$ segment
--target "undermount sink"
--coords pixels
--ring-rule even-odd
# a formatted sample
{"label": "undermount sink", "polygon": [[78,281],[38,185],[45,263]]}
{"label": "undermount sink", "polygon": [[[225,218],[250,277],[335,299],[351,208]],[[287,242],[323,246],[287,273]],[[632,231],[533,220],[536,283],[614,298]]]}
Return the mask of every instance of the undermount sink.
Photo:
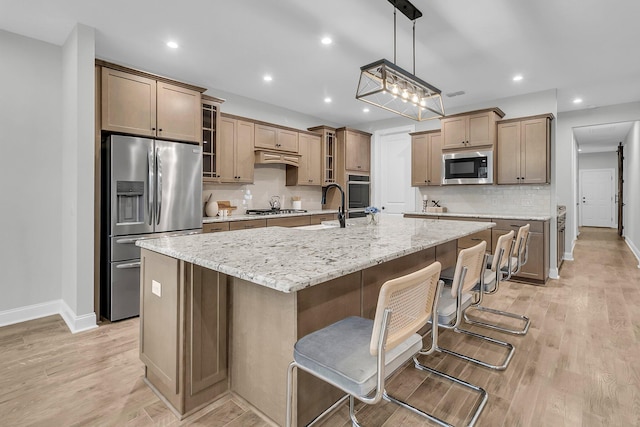
{"label": "undermount sink", "polygon": [[306,230],[320,230],[334,228],[338,228],[340,224],[328,224],[322,223],[320,224],[316,224],[312,225],[295,227],[295,229]]}

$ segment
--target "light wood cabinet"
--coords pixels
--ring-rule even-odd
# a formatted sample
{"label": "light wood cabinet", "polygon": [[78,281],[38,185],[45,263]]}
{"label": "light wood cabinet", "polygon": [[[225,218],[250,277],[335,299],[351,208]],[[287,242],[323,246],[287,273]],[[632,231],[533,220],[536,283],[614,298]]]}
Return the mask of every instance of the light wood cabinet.
{"label": "light wood cabinet", "polygon": [[[184,415],[228,391],[227,373],[228,369],[227,351],[228,343],[227,312],[227,276],[223,274],[144,249],[141,252],[141,312],[140,357],[145,365],[145,378],[155,389],[159,391],[178,414]],[[185,344],[177,347],[177,341]]]}
{"label": "light wood cabinet", "polygon": [[548,278],[549,264],[549,221],[537,221],[509,220],[493,219],[496,225],[492,230],[492,237],[496,242],[498,237],[512,230],[517,234],[519,228],[526,224],[530,224],[530,239],[527,263],[523,266],[520,272],[513,278],[529,282],[540,284],[544,284]]}
{"label": "light wood cabinet", "polygon": [[299,152],[300,158],[298,167],[286,165],[286,185],[305,185],[318,186],[322,185],[321,160],[322,147],[320,135],[304,133],[300,132],[298,137],[299,139]]}
{"label": "light wood cabinet", "polygon": [[220,182],[225,183],[252,183],[254,178],[254,123],[222,115],[220,120],[219,163],[219,174]]}
{"label": "light wood cabinet", "polygon": [[428,131],[410,134],[412,139],[411,146],[411,168],[412,186],[422,186],[441,185],[442,159],[442,152],[441,135],[440,131]]}
{"label": "light wood cabinet", "polygon": [[219,172],[220,170],[220,151],[219,146],[220,140],[219,136],[220,122],[220,109],[222,101],[215,98],[202,95],[202,136],[203,158],[203,181],[208,182],[220,182]]}
{"label": "light wood cabinet", "polygon": [[102,130],[188,142],[201,143],[201,92],[197,90],[136,74],[110,68],[102,67]]}
{"label": "light wood cabinet", "polygon": [[499,122],[497,126],[498,132],[497,155],[497,184],[541,184],[550,182],[550,121],[554,118],[550,113],[545,115],[514,119]]}
{"label": "light wood cabinet", "polygon": [[217,222],[213,223],[207,223],[203,224],[203,233],[210,233],[228,231],[230,230],[229,222]]}
{"label": "light wood cabinet", "polygon": [[321,143],[322,147],[321,152],[321,181],[323,186],[336,182],[335,167],[336,169],[336,154],[337,150],[336,137],[336,130],[337,129],[325,126],[318,126],[316,127],[308,128],[308,131],[320,133],[321,137]]}
{"label": "light wood cabinet", "polygon": [[257,219],[255,220],[250,220],[232,221],[229,223],[230,227],[230,231],[247,229],[267,227],[267,219]]}
{"label": "light wood cabinet", "polygon": [[313,225],[320,224],[325,221],[328,221],[337,220],[337,214],[333,213],[327,213],[325,214],[320,214],[310,215],[310,225]]}
{"label": "light wood cabinet", "polygon": [[487,147],[494,146],[496,142],[496,123],[498,119],[504,117],[504,112],[497,108],[491,108],[493,109],[481,110],[445,117],[441,119],[442,149],[454,149],[458,150],[479,147]]}
{"label": "light wood cabinet", "polygon": [[255,123],[255,147],[265,149],[298,153],[298,132],[293,130],[285,129],[260,123]]}
{"label": "light wood cabinet", "polygon": [[310,218],[307,214],[303,216],[284,217],[276,218],[269,218],[265,221],[267,221],[267,227],[277,226],[284,227],[292,227],[305,226],[310,225]]}
{"label": "light wood cabinet", "polygon": [[345,168],[347,171],[359,173],[364,172],[368,173],[370,171],[371,143],[370,139],[371,135],[369,134],[354,130],[342,128],[337,130],[338,138],[344,138],[344,144]]}

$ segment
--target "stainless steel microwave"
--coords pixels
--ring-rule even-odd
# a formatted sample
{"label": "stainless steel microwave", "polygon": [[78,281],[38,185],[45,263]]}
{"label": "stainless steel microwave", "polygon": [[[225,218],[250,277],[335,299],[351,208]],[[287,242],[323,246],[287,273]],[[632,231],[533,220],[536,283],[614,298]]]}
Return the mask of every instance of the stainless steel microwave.
{"label": "stainless steel microwave", "polygon": [[465,152],[444,153],[442,161],[442,185],[455,184],[493,184],[493,151],[463,151]]}

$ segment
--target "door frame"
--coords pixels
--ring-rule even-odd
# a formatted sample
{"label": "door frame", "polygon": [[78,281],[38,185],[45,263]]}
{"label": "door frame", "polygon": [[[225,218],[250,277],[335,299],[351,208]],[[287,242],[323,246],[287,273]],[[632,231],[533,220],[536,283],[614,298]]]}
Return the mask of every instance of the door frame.
{"label": "door frame", "polygon": [[615,214],[616,210],[616,204],[613,199],[616,193],[615,188],[615,184],[616,172],[614,168],[600,168],[598,169],[583,169],[579,170],[579,186],[578,190],[579,210],[579,222],[580,226],[584,226],[583,219],[583,204],[581,203],[581,199],[583,184],[583,173],[587,171],[608,171],[611,175],[611,191],[612,199],[610,202],[611,224],[607,227],[611,228],[615,228],[617,227]]}
{"label": "door frame", "polygon": [[[407,134],[415,131],[415,125],[409,125],[405,126],[383,129],[374,131],[372,145],[372,168],[370,172],[371,176],[371,193],[373,198],[371,202],[371,206],[380,206],[382,199],[382,186],[376,184],[381,182],[382,158],[381,150],[382,148],[381,141],[384,136],[406,133]],[[414,187],[414,207],[417,189]],[[412,165],[410,163],[406,166],[410,169]]]}

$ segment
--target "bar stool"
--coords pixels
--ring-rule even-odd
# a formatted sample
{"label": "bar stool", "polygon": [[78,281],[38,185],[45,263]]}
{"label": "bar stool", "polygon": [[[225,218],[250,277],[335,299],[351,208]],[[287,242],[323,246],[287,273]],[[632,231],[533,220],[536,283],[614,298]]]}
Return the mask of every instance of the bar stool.
{"label": "bar stool", "polygon": [[447,269],[440,275],[443,281],[451,283],[451,287],[445,286],[441,292],[438,307],[438,323],[441,327],[474,337],[505,348],[509,351],[501,364],[493,364],[437,346],[437,351],[452,355],[488,368],[501,371],[506,369],[514,354],[515,348],[512,344],[470,331],[461,329],[460,326],[464,318],[463,314],[469,307],[481,305],[482,300],[485,278],[491,276],[491,272],[486,273],[485,268],[488,257],[486,253],[486,242],[483,241],[473,247],[461,250],[458,257],[455,269]]}
{"label": "bar stool", "polygon": [[[416,413],[444,426],[449,424],[429,414],[387,395],[384,388],[386,378],[412,358],[422,350],[422,337],[417,333],[429,320],[437,305],[441,284],[439,279],[441,264],[437,262],[414,273],[385,282],[380,291],[374,320],[357,317],[349,317],[303,337],[294,345],[294,360],[289,366],[287,380],[287,403],[286,426],[291,427],[293,417],[294,369],[301,369],[344,391],[348,394],[318,416],[313,422],[317,421],[330,412],[348,396],[350,416],[353,426],[359,426],[354,410],[355,398],[367,404],[377,404],[383,399],[398,403]],[[444,378],[452,380],[479,393],[482,398],[473,416],[474,423],[485,405],[488,397],[484,390],[455,378],[442,374]],[[432,346],[437,344],[437,324],[433,329]]]}
{"label": "bar stool", "polygon": [[[515,251],[514,231],[513,230],[506,234],[499,237],[493,256],[488,259],[489,264],[485,278],[484,294],[495,294],[499,289],[499,285],[501,281],[509,280],[512,274],[519,272],[523,264],[520,260],[526,261],[528,251],[529,223],[525,226],[521,227],[522,232],[519,231],[520,238],[519,253]],[[471,307],[464,312],[464,319],[467,323],[484,327],[516,335],[523,335],[527,333],[530,325],[530,319],[526,316],[491,308],[479,304]],[[515,319],[524,322],[522,329],[512,329],[501,326],[497,324],[473,319],[469,318],[468,311],[476,308],[477,310]],[[512,256],[515,252],[516,256]]]}

